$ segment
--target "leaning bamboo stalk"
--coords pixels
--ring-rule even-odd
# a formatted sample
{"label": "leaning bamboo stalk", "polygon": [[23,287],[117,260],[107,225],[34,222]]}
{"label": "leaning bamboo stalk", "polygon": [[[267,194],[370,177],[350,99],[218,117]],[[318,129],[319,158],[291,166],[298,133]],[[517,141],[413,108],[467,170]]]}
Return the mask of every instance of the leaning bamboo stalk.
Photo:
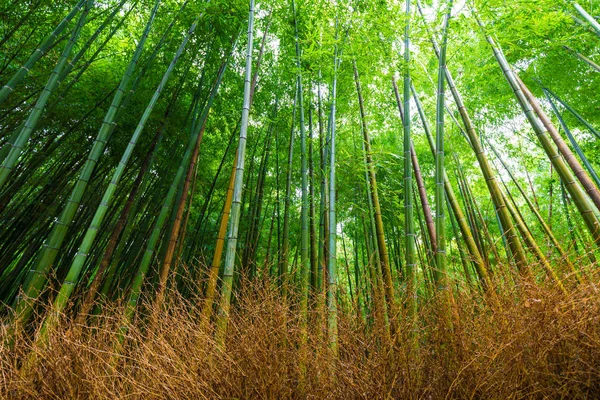
{"label": "leaning bamboo stalk", "polygon": [[[54,225],[46,243],[35,263],[35,268],[24,285],[24,289],[27,299],[36,299],[46,281],[46,275],[54,261],[66,236],[69,225],[73,222],[74,217],[97,162],[104,150],[111,128],[111,124],[134,69],[147,37],[159,4],[158,0],[149,19],[144,32],[127,70],[122,79],[119,89],[115,95],[96,139],[69,199],[58,220]],[[98,219],[94,219],[86,238],[91,241],[82,243],[82,248],[87,248],[78,253],[55,302],[55,315],[63,309],[74,288],[90,248],[99,228],[104,215],[97,215]],[[23,322],[27,321],[32,310],[30,302],[18,298],[14,308],[19,311],[17,315],[23,314]],[[124,167],[131,153],[131,149],[121,168],[117,168],[111,184],[120,178],[124,171]],[[135,134],[139,137],[152,108],[141,119]],[[116,185],[109,185],[104,200],[110,199],[116,190]],[[100,203],[99,210],[107,211],[109,201]],[[156,103],[159,94],[156,94],[151,104]]]}
{"label": "leaning bamboo stalk", "polygon": [[537,117],[524,91],[525,87],[520,84],[518,79],[506,60],[502,52],[489,35],[487,35],[488,41],[491,45],[498,62],[519,103],[531,125],[547,155],[550,159],[570,193],[596,244],[600,245],[600,224],[596,214],[598,213],[593,204],[586,196],[585,192],[576,179],[572,171],[562,157],[549,137],[549,133],[547,129]]}
{"label": "leaning bamboo stalk", "polygon": [[593,61],[587,57],[581,54],[568,46],[564,45],[563,48],[564,48],[572,53],[579,59],[585,62],[586,63],[593,69],[597,72],[600,72],[600,65],[597,64]]}
{"label": "leaning bamboo stalk", "polygon": [[59,24],[55,29],[40,45],[33,53],[26,62],[0,90],[0,104],[4,103],[8,97],[28,74],[40,58],[47,53],[50,48],[55,42],[57,38],[67,27],[70,22],[83,8],[84,4],[88,4],[86,0],[80,0],[71,11]]}
{"label": "leaning bamboo stalk", "polygon": [[597,35],[600,35],[600,24],[584,9],[576,2],[572,4],[577,11],[593,28],[596,31]]}
{"label": "leaning bamboo stalk", "polygon": [[551,229],[527,195],[521,186],[515,178],[511,170],[502,159],[492,145],[488,143],[488,144],[500,162],[511,178],[520,193],[525,200],[529,208],[534,214],[539,223],[542,227],[547,236],[558,251],[563,261],[579,281],[581,280],[579,273],[568,257],[568,255],[560,243],[556,238]]}
{"label": "leaning bamboo stalk", "polygon": [[[422,175],[420,166],[416,152],[414,147],[414,143],[411,143],[411,155],[414,173],[421,205],[423,210],[433,255],[436,253],[436,246],[437,238],[435,224],[429,203],[424,182]],[[392,78],[392,83],[397,105],[401,120],[404,121],[404,115],[402,103],[399,94],[399,92],[395,78]]]}
{"label": "leaning bamboo stalk", "polygon": [[[32,133],[36,128],[38,123],[51,96],[60,83],[60,77],[67,64],[70,55],[78,39],[82,29],[85,24],[90,9],[93,5],[93,0],[87,0],[86,5],[81,15],[60,56],[58,61],[48,79],[46,84],[17,137],[10,149],[0,168],[0,190],[4,187],[13,171],[17,165],[22,152],[28,141]],[[7,89],[7,85],[2,89]]]}
{"label": "leaning bamboo stalk", "polygon": [[[470,260],[474,265],[483,287],[488,288],[491,283],[487,268],[476,243],[472,232],[469,226],[466,218],[461,208],[451,183],[445,171],[444,173],[444,185],[447,198],[457,222],[470,256]],[[410,85],[418,112],[433,156],[435,156],[435,146],[433,137],[421,103],[414,86]]]}
{"label": "leaning bamboo stalk", "polygon": [[[199,118],[199,124],[193,125],[187,146],[173,180],[166,196],[162,204],[161,210],[147,243],[146,248],[139,266],[133,280],[125,313],[125,318],[128,322],[133,315],[140,295],[145,276],[153,260],[154,253],[167,219],[172,210],[175,199],[177,194],[187,166],[189,166],[195,148],[199,138],[203,132],[214,98],[217,93],[228,62],[229,61],[225,61],[218,73],[212,86],[209,97]],[[166,285],[166,278],[169,274],[162,266],[159,285]],[[196,19],[189,32],[193,34],[201,15]],[[235,44],[232,48],[232,53],[235,48]],[[164,286],[161,290],[164,295]],[[158,296],[162,296],[160,290]],[[232,55],[228,54],[228,59]],[[161,301],[160,297],[157,301]]]}
{"label": "leaning bamboo stalk", "polygon": [[[600,211],[600,191],[560,135],[558,131],[549,118],[542,109],[536,98],[532,94],[527,87],[520,79],[517,74],[512,72],[529,103],[549,134],[559,151],[570,167],[574,174],[581,184],[585,191],[596,207]],[[598,217],[600,213],[596,213]]]}
{"label": "leaning bamboo stalk", "polygon": [[572,146],[583,163],[597,187],[600,186],[600,179],[596,172],[581,148],[575,139],[566,123],[562,117],[550,95],[544,90],[546,98],[550,104],[555,115],[559,121]]}
{"label": "leaning bamboo stalk", "polygon": [[[168,242],[167,249],[165,253],[162,266],[160,270],[159,280],[155,302],[155,312],[161,308],[167,283],[169,273],[175,252],[175,248],[180,231],[182,219],[188,197],[190,185],[195,171],[200,148],[208,118],[208,111],[212,107],[212,103],[220,85],[222,77],[229,62],[229,58],[224,61],[220,67],[209,98],[205,106],[204,114],[201,118],[199,131],[196,135],[196,139],[189,159],[184,159],[180,166],[180,170],[187,170],[185,177],[181,194],[175,214],[175,220],[171,229]],[[236,48],[237,38],[232,45],[232,49]]]}
{"label": "leaning bamboo stalk", "polygon": [[600,133],[590,124],[576,111],[563,100],[560,98],[548,88],[543,88],[546,93],[548,93],[561,104],[586,127],[589,131],[591,133],[598,139],[600,139]]}
{"label": "leaning bamboo stalk", "polygon": [[[395,296],[389,257],[384,231],[383,221],[379,199],[375,169],[373,161],[368,127],[364,110],[362,90],[355,59],[353,61],[354,76],[358,99],[365,154],[367,174],[369,186],[369,191],[373,207],[375,223],[375,231],[381,266],[382,275],[384,280],[384,286],[388,309],[388,315],[392,315],[392,325],[398,312],[395,302]],[[393,324],[393,330],[396,330]]]}
{"label": "leaning bamboo stalk", "polygon": [[[527,261],[526,256],[522,244],[519,239],[509,212],[506,207],[504,196],[495,177],[474,125],[448,68],[445,68],[446,81],[456,104],[467,134],[471,146],[474,152],[481,170],[483,174],[494,205],[502,225],[514,260],[519,269],[526,269]],[[434,51],[439,58],[440,55],[440,48],[433,34],[430,40],[433,46]],[[421,15],[424,15],[419,1],[417,1]]]}

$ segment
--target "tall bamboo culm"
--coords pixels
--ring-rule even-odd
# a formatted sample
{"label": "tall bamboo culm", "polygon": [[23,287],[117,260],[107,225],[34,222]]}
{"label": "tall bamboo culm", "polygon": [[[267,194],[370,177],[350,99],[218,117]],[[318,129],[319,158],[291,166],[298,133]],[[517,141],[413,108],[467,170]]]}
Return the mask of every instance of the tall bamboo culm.
{"label": "tall bamboo culm", "polygon": [[411,122],[410,101],[411,97],[410,60],[410,14],[411,0],[405,0],[405,15],[404,52],[403,90],[404,108],[403,135],[404,173],[403,186],[404,184],[404,207],[405,229],[405,263],[407,283],[407,292],[406,297],[408,318],[412,320],[416,315],[417,300],[416,263],[415,235],[412,187],[411,130]]}
{"label": "tall bamboo culm", "polygon": [[[598,210],[586,195],[583,189],[576,179],[572,171],[562,157],[549,137],[547,127],[544,126],[534,111],[530,102],[534,100],[532,96],[528,97],[525,92],[525,87],[521,84],[519,79],[508,63],[502,51],[492,38],[486,34],[486,38],[491,47],[504,75],[512,89],[525,115],[529,121],[541,144],[573,199],[586,225],[596,244],[600,246],[600,224],[598,218]],[[475,13],[474,14],[478,23],[483,30],[484,26]]]}
{"label": "tall bamboo culm", "polygon": [[229,234],[224,268],[222,289],[219,301],[215,336],[217,343],[224,348],[229,319],[232,291],[233,277],[238,234],[245,160],[245,155],[250,108],[252,65],[253,35],[254,19],[254,0],[250,0],[249,4],[247,45],[242,118],[240,130],[240,136],[237,155],[237,163],[229,226]]}
{"label": "tall bamboo culm", "polygon": [[446,247],[445,232],[445,214],[444,207],[445,203],[444,182],[445,167],[444,130],[445,100],[445,85],[446,53],[448,33],[448,27],[451,14],[453,1],[449,0],[447,6],[447,11],[444,20],[442,34],[442,40],[439,59],[436,117],[436,135],[435,158],[435,176],[436,228],[437,240],[436,244],[435,271],[434,278],[439,289],[443,290],[447,289]]}

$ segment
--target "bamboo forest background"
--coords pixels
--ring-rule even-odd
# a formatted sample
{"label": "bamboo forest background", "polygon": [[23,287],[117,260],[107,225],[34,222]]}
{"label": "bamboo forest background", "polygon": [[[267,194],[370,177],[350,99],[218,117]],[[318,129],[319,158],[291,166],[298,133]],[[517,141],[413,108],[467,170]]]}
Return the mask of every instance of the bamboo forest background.
{"label": "bamboo forest background", "polygon": [[[600,30],[598,1],[405,0],[260,0],[4,0],[0,5],[0,283],[2,394],[9,397],[107,397],[220,397],[441,397],[523,398],[586,397],[600,389],[599,323],[597,258],[600,241],[600,130]],[[160,365],[144,375],[139,366]]]}

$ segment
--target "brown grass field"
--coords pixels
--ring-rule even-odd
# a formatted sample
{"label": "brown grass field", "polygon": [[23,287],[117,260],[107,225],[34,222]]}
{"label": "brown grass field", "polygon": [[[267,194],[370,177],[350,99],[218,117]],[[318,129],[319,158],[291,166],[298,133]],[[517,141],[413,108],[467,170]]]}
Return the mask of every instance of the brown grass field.
{"label": "brown grass field", "polygon": [[[213,342],[211,328],[200,324],[201,299],[185,299],[172,290],[155,323],[147,323],[151,306],[147,302],[129,328],[123,347],[116,346],[122,308],[118,305],[106,306],[102,315],[85,323],[64,322],[44,346],[34,344],[21,332],[12,350],[3,343],[0,359],[0,397],[7,399],[280,399],[288,398],[337,399],[600,399],[600,303],[595,285],[589,283],[573,288],[568,296],[541,284],[498,290],[498,301],[485,302],[479,294],[455,296],[451,329],[442,329],[439,304],[436,300],[421,304],[416,329],[400,317],[393,341],[382,340],[383,335],[355,312],[346,301],[341,301],[339,315],[339,356],[334,358],[328,346],[324,317],[318,306],[311,314],[306,345],[302,345],[302,336],[295,304],[288,304],[269,283],[255,282],[244,286],[231,317],[226,348],[220,348]],[[7,324],[0,333],[6,344]]]}

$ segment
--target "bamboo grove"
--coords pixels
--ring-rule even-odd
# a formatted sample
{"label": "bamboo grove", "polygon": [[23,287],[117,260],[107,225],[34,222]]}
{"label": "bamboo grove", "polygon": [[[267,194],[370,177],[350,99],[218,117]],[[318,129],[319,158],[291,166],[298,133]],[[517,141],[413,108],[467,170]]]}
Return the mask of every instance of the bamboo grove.
{"label": "bamboo grove", "polygon": [[[566,295],[594,277],[600,243],[599,134],[598,57],[600,27],[591,2],[550,1],[520,2],[486,1],[238,0],[31,0],[4,2],[0,7],[0,296],[8,348],[21,331],[42,346],[52,332],[65,324],[92,323],[109,302],[124,303],[118,347],[127,345],[127,327],[134,321],[152,324],[172,290],[199,301],[202,323],[222,349],[227,347],[229,317],[245,287],[259,281],[276,287],[282,303],[295,313],[306,338],[315,314],[333,355],[340,353],[338,313],[351,313],[394,345],[419,347],[419,309],[434,299],[446,317],[439,322],[450,333],[457,314],[455,295],[471,292],[480,302],[495,304],[502,289],[543,283]],[[409,343],[399,340],[400,326],[412,326]],[[150,312],[140,299],[155,305]]]}

